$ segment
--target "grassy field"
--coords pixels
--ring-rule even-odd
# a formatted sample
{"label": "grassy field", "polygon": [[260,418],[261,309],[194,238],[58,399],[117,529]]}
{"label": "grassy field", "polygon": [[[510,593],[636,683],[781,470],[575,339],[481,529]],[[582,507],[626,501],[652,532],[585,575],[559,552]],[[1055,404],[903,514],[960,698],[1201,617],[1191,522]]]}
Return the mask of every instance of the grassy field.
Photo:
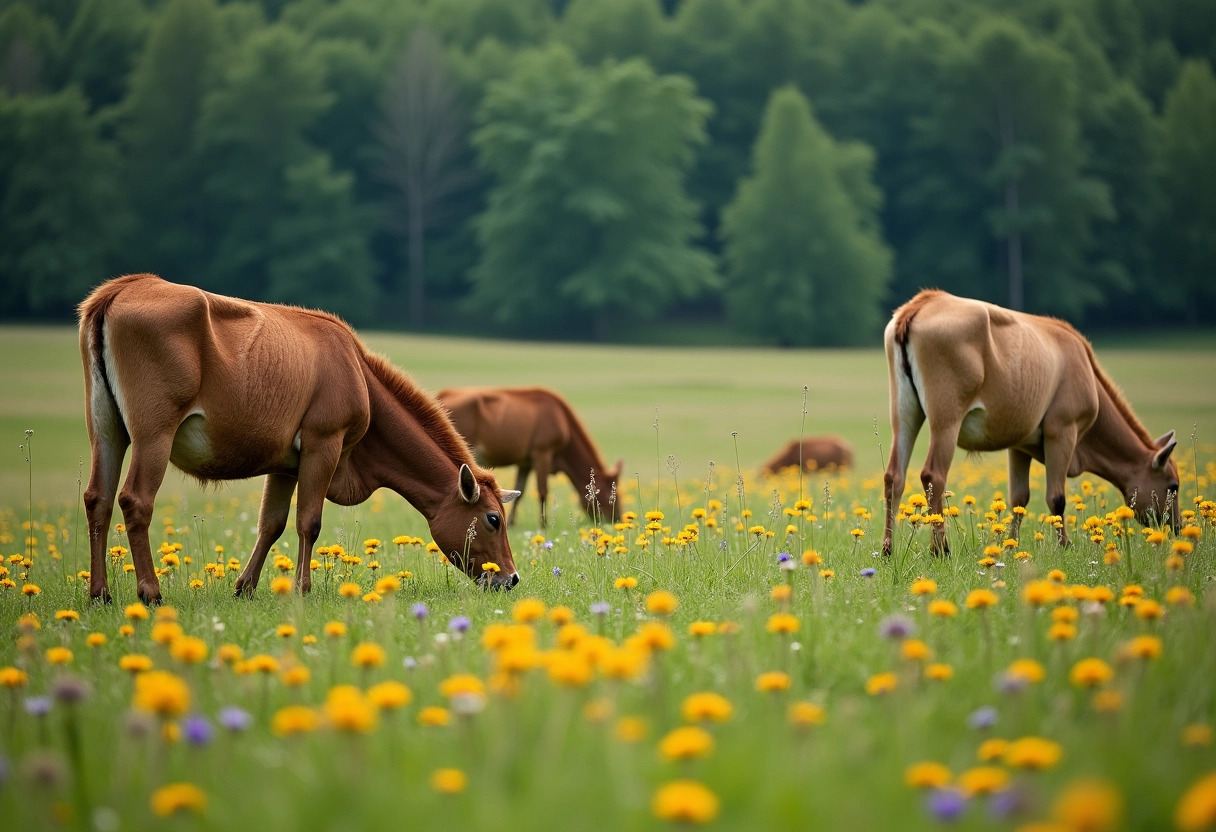
{"label": "grassy field", "polygon": [[[1216,367],[1211,350],[1170,343],[1100,347],[1100,357],[1151,432],[1179,431],[1183,507],[1198,510],[1183,537],[1157,539],[1115,513],[1119,495],[1096,477],[1074,480],[1068,518],[1076,545],[1061,550],[1042,518],[1041,467],[1020,543],[1006,549],[1003,458],[955,459],[951,558],[929,558],[924,526],[904,521],[895,557],[880,558],[882,453],[890,446],[882,352],[592,347],[371,335],[366,340],[427,386],[540,384],[562,391],[581,414],[608,461],[625,457],[632,523],[590,525],[565,482],[556,484],[552,527],[539,531],[533,492],[510,539],[524,583],[511,595],[484,593],[408,538],[430,539],[422,519],[397,496],[380,493],[358,508],[327,507],[322,542],[348,554],[317,557],[312,596],[274,595],[271,580],[292,573],[269,566],[254,601],[233,600],[230,560],[243,561],[256,533],[257,482],[204,490],[171,473],[158,499],[153,546],[166,545],[165,608],[142,619],[122,548],[110,568],[115,605],[88,604],[77,470],[88,476],[79,359],[70,329],[0,327],[0,549],[11,586],[0,589],[0,828],[370,829],[395,824],[486,829],[657,829],[674,817],[723,829],[867,829],[1124,830],[1203,829],[1216,823],[1216,657],[1212,506],[1195,503],[1216,476]],[[754,467],[798,433],[839,433],[855,445],[859,467],[853,474],[757,477]],[[166,673],[139,676],[119,666],[134,654]],[[296,538],[289,530],[278,550],[294,560]],[[33,429],[31,461],[20,448]],[[647,532],[646,511],[663,512]]]}

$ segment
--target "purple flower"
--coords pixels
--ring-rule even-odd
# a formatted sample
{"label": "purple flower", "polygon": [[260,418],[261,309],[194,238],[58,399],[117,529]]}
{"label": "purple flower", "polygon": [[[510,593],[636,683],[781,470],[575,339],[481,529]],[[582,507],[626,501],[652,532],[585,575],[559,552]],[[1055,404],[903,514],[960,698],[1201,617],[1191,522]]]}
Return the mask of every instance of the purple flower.
{"label": "purple flower", "polygon": [[550,540],[546,540],[543,545],[543,549],[550,550],[554,547],[554,542]]}
{"label": "purple flower", "polygon": [[214,729],[211,723],[201,715],[190,715],[181,722],[182,735],[187,743],[193,746],[200,747],[205,746],[210,743],[214,735]]}
{"label": "purple flower", "polygon": [[232,733],[239,733],[247,730],[252,726],[253,718],[251,714],[236,706],[227,706],[220,710],[218,717],[218,721],[221,726]]}
{"label": "purple flower", "polygon": [[417,602],[410,607],[410,614],[420,621],[426,618],[429,611],[427,605],[422,602]]}
{"label": "purple flower", "polygon": [[1008,695],[1015,695],[1020,693],[1027,687],[1028,683],[1026,679],[1019,674],[1014,674],[1006,672],[997,676],[994,685],[997,690]]}
{"label": "purple flower", "polygon": [[412,670],[416,668],[418,663],[416,659],[412,656],[408,656],[404,658],[402,663],[404,668],[408,670]]}
{"label": "purple flower", "polygon": [[603,601],[598,601],[591,604],[590,609],[591,613],[600,616],[606,615],[610,610],[610,603]]}
{"label": "purple flower", "polygon": [[70,674],[66,674],[57,678],[52,684],[52,694],[56,700],[66,704],[73,704],[83,701],[89,694],[91,689],[87,681],[80,677]]}
{"label": "purple flower", "polygon": [[52,699],[48,696],[27,697],[24,702],[24,707],[27,713],[36,717],[43,717],[47,715],[51,709],[52,705]]}
{"label": "purple flower", "polygon": [[468,631],[471,625],[471,619],[467,616],[461,615],[452,618],[448,624],[448,628],[451,632],[463,634]]}
{"label": "purple flower", "polygon": [[861,577],[866,578],[872,578],[876,573],[876,569],[871,567],[867,567],[860,570]]}
{"label": "purple flower", "polygon": [[928,812],[937,820],[944,823],[949,823],[959,819],[966,807],[967,801],[965,796],[958,790],[949,788],[934,790],[927,795],[925,803]]}
{"label": "purple flower", "polygon": [[880,635],[887,640],[901,641],[914,635],[916,629],[915,624],[909,617],[898,614],[894,614],[882,620],[879,627]]}
{"label": "purple flower", "polygon": [[786,552],[779,552],[777,558],[779,563],[784,563],[791,560],[791,555]]}
{"label": "purple flower", "polygon": [[1028,795],[1015,786],[996,792],[989,797],[987,807],[990,815],[999,820],[1005,820],[1016,816],[1025,814],[1029,808]]}
{"label": "purple flower", "polygon": [[554,567],[552,571],[553,575],[559,577],[562,575],[562,571],[560,567]]}
{"label": "purple flower", "polygon": [[969,727],[978,730],[985,730],[994,726],[998,719],[999,714],[996,708],[992,706],[984,706],[970,713],[967,718],[967,723]]}

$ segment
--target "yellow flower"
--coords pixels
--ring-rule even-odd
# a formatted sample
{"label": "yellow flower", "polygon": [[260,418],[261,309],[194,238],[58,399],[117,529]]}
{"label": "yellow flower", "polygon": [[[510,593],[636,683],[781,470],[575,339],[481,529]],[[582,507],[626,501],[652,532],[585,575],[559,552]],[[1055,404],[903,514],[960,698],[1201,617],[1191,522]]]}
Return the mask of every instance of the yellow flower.
{"label": "yellow flower", "polygon": [[343,598],[353,599],[361,596],[362,590],[358,583],[351,582],[344,582],[339,587],[338,592]]}
{"label": "yellow flower", "polygon": [[408,687],[402,683],[394,680],[388,680],[372,686],[367,692],[367,698],[370,703],[381,710],[394,710],[406,706],[412,699],[412,693]]}
{"label": "yellow flower", "polygon": [[293,589],[293,580],[288,577],[275,577],[270,584],[270,588],[273,594],[281,596],[290,594]]}
{"label": "yellow flower", "polygon": [[1119,711],[1123,705],[1123,698],[1121,693],[1117,690],[1105,689],[1096,691],[1093,697],[1092,704],[1095,710],[1100,713],[1114,713]]}
{"label": "yellow flower", "polygon": [[561,605],[552,608],[549,613],[549,619],[551,623],[558,627],[564,626],[573,622],[575,617],[574,612],[568,607]]}
{"label": "yellow flower", "polygon": [[446,708],[435,706],[429,706],[421,709],[418,714],[417,720],[420,725],[431,727],[439,727],[448,725],[450,722],[450,713]]}
{"label": "yellow flower", "polygon": [[706,621],[694,621],[689,626],[688,631],[691,636],[698,638],[714,634],[717,630],[717,626],[714,622]]}
{"label": "yellow flower", "polygon": [[189,783],[172,783],[158,789],[151,795],[150,802],[151,809],[157,816],[166,817],[182,812],[202,814],[206,807],[207,799],[205,793],[198,787]]}
{"label": "yellow flower", "polygon": [[648,654],[646,650],[627,647],[608,649],[596,654],[595,649],[581,651],[590,659],[594,655],[602,675],[607,678],[619,680],[635,679],[645,670],[648,659]]}
{"label": "yellow flower", "polygon": [[1027,583],[1023,590],[1023,601],[1029,605],[1037,607],[1056,603],[1063,596],[1063,588],[1057,583],[1045,580],[1032,580]]}
{"label": "yellow flower", "polygon": [[882,672],[871,676],[867,681],[865,687],[866,693],[872,696],[876,696],[886,694],[895,690],[898,683],[898,679],[895,673],[889,672]]}
{"label": "yellow flower", "polygon": [[713,751],[714,743],[712,736],[702,728],[695,726],[684,726],[673,730],[663,737],[659,745],[659,752],[666,760],[687,760],[706,756]]}
{"label": "yellow flower", "polygon": [[338,621],[330,621],[325,624],[323,630],[324,634],[330,638],[339,638],[345,635],[347,631],[346,625],[342,622]]}
{"label": "yellow flower", "polygon": [[690,722],[712,721],[721,722],[729,720],[733,712],[733,708],[730,702],[723,696],[715,692],[702,692],[692,694],[685,698],[682,704],[681,711],[684,719]]}
{"label": "yellow flower", "polygon": [[1077,628],[1072,624],[1064,622],[1057,622],[1052,625],[1047,634],[1049,639],[1053,641],[1068,641],[1072,639],[1076,636]]}
{"label": "yellow flower", "polygon": [[633,716],[621,716],[614,725],[614,734],[619,741],[630,743],[638,742],[646,737],[646,723],[641,718]]}
{"label": "yellow flower", "polygon": [[618,589],[631,589],[637,587],[637,578],[630,576],[617,578],[614,583],[614,587]]}
{"label": "yellow flower", "polygon": [[1002,790],[1007,786],[1009,779],[1009,774],[1007,770],[993,766],[979,766],[963,772],[957,777],[957,786],[969,797],[979,795],[990,794]]}
{"label": "yellow flower", "polygon": [[239,646],[234,644],[224,644],[219,647],[217,651],[217,657],[222,664],[231,665],[242,660],[243,656],[243,652]]}
{"label": "yellow flower", "polygon": [[246,662],[247,668],[250,672],[260,672],[268,675],[277,674],[280,668],[278,660],[272,656],[265,654],[258,654],[253,656]]}
{"label": "yellow flower", "polygon": [[150,617],[147,607],[142,604],[137,602],[126,606],[124,612],[126,619],[134,621],[139,620],[146,620]]}
{"label": "yellow flower", "polygon": [[320,724],[320,717],[314,709],[301,705],[289,705],[277,711],[272,719],[271,729],[276,736],[283,737],[314,732]]}
{"label": "yellow flower", "polygon": [[1184,557],[1191,554],[1194,549],[1193,543],[1188,540],[1175,540],[1171,546],[1171,550],[1173,553]]}
{"label": "yellow flower", "polygon": [[442,768],[434,771],[430,778],[430,785],[435,791],[445,794],[454,794],[462,792],[467,786],[467,777],[463,771],[453,768]]}
{"label": "yellow flower", "polygon": [[1046,672],[1043,666],[1034,659],[1024,658],[1012,661],[1005,674],[1010,678],[1020,680],[1032,684],[1039,683],[1045,678]]}
{"label": "yellow flower", "polygon": [[1121,826],[1123,811],[1123,802],[1118,791],[1111,784],[1100,780],[1086,779],[1072,782],[1061,792],[1053,804],[1051,813],[1053,818],[1063,824],[1071,832],[1112,832]]}
{"label": "yellow flower", "polygon": [[28,597],[32,597],[40,594],[41,590],[37,585],[30,583],[25,583],[22,588],[22,593]]}
{"label": "yellow flower", "polygon": [[937,584],[934,580],[924,577],[918,577],[911,585],[911,593],[916,596],[931,595],[937,592]]}
{"label": "yellow flower", "polygon": [[170,649],[172,657],[183,664],[197,664],[205,660],[208,654],[208,646],[202,639],[191,636],[182,636],[173,642]]}
{"label": "yellow flower", "polygon": [[386,660],[386,653],[383,647],[373,642],[364,642],[357,645],[351,653],[351,664],[356,667],[367,668],[375,668],[382,667]]}
{"label": "yellow flower", "polygon": [[1184,746],[1193,747],[1208,747],[1212,745],[1214,732],[1211,725],[1204,723],[1193,723],[1185,726],[1182,731],[1181,737],[1181,741]]}
{"label": "yellow flower", "polygon": [[1159,638],[1149,635],[1141,635],[1130,640],[1123,648],[1124,654],[1131,657],[1143,659],[1156,659],[1162,654],[1162,643]]}
{"label": "yellow flower", "polygon": [[814,550],[805,550],[801,556],[801,560],[804,565],[809,566],[819,565],[823,562],[821,556]]}
{"label": "yellow flower", "polygon": [[134,708],[164,717],[179,716],[186,712],[190,704],[190,691],[184,680],[172,673],[164,671],[149,670],[136,676]]}
{"label": "yellow flower", "polygon": [[583,654],[567,651],[555,651],[548,660],[547,671],[550,679],[557,684],[566,687],[583,687],[590,681],[592,674],[592,668],[590,663]]}
{"label": "yellow flower", "polygon": [[679,604],[679,602],[675,595],[665,590],[658,590],[649,594],[646,598],[646,607],[649,612],[656,615],[669,616],[675,611]]}
{"label": "yellow flower", "polygon": [[485,696],[485,686],[481,679],[471,674],[463,673],[452,675],[440,683],[439,692],[446,698],[463,695]]}
{"label": "yellow flower", "polygon": [[545,604],[540,600],[533,598],[524,598],[517,602],[512,609],[512,617],[514,621],[523,624],[528,624],[537,621],[543,617],[546,609]]}
{"label": "yellow flower", "polygon": [[281,674],[280,678],[283,684],[288,687],[301,687],[309,682],[311,676],[311,672],[306,666],[300,665],[295,665],[284,670]]}
{"label": "yellow flower", "polygon": [[826,714],[822,706],[808,701],[797,701],[790,705],[787,714],[790,724],[797,728],[804,729],[823,724],[826,720]]}
{"label": "yellow flower", "polygon": [[971,591],[965,600],[965,606],[969,609],[985,609],[998,603],[998,596],[990,590],[984,589],[977,589]]}
{"label": "yellow flower", "polygon": [[670,650],[674,645],[676,639],[668,626],[661,622],[650,621],[642,625],[635,637],[640,644],[653,652]]}
{"label": "yellow flower", "polygon": [[62,621],[75,621],[79,620],[79,613],[74,610],[68,609],[58,610],[55,614],[55,619]]}
{"label": "yellow flower", "polygon": [[770,593],[771,599],[779,603],[784,603],[789,601],[793,594],[793,587],[788,584],[778,584],[773,587]]}
{"label": "yellow flower", "polygon": [[1165,596],[1166,602],[1173,606],[1193,606],[1195,601],[1193,593],[1187,587],[1175,586],[1166,591]]}
{"label": "yellow flower", "polygon": [[151,639],[156,643],[163,646],[169,646],[179,638],[183,636],[183,630],[178,622],[171,620],[158,620],[154,625],[151,632]]}
{"label": "yellow flower", "polygon": [[1150,599],[1142,599],[1135,605],[1134,610],[1135,615],[1142,620],[1149,621],[1154,621],[1158,620],[1164,616],[1165,610],[1157,601]]}
{"label": "yellow flower", "polygon": [[1174,818],[1176,827],[1183,832],[1197,832],[1216,826],[1216,771],[1211,771],[1190,786],[1180,799],[1175,809]]}
{"label": "yellow flower", "polygon": [[663,820],[682,823],[705,823],[713,820],[719,812],[719,801],[716,795],[701,783],[692,780],[682,779],[666,783],[659,788],[652,801],[652,810],[655,816]]}
{"label": "yellow flower", "polygon": [[0,668],[0,687],[6,687],[12,689],[23,687],[28,684],[28,674],[24,670],[11,666]]}
{"label": "yellow flower", "polygon": [[982,742],[977,750],[977,758],[982,762],[991,762],[1003,758],[1009,746],[1008,741],[1000,738],[991,738]]}
{"label": "yellow flower", "polygon": [[778,613],[773,615],[768,620],[767,627],[768,632],[773,633],[789,634],[797,632],[799,628],[799,621],[794,615],[787,613]]}
{"label": "yellow flower", "polygon": [[377,720],[377,710],[359,688],[352,685],[339,685],[329,690],[324,707],[325,716],[331,726],[340,731],[351,733],[369,733],[375,727]]}
{"label": "yellow flower", "polygon": [[954,670],[951,665],[944,663],[932,663],[925,667],[924,675],[926,679],[937,681],[948,681],[954,676]]}
{"label": "yellow flower", "polygon": [[900,644],[901,654],[904,659],[911,661],[925,661],[933,657],[933,652],[929,645],[918,639],[906,639]]}
{"label": "yellow flower", "polygon": [[770,671],[762,673],[757,677],[755,685],[757,691],[764,692],[781,692],[789,689],[791,682],[790,676],[786,673],[779,671]]}
{"label": "yellow flower", "polygon": [[941,763],[930,761],[923,761],[911,765],[906,768],[904,778],[905,784],[912,788],[935,789],[941,788],[949,784],[952,778],[952,774],[949,768]]}
{"label": "yellow flower", "polygon": [[45,653],[46,660],[49,664],[56,665],[65,665],[71,663],[73,656],[72,651],[65,647],[58,646],[47,649]]}
{"label": "yellow flower", "polygon": [[1076,662],[1070,672],[1070,679],[1073,685],[1079,687],[1096,687],[1104,684],[1112,678],[1113,672],[1109,665],[1103,660],[1096,658],[1087,658]]}
{"label": "yellow flower", "polygon": [[1004,760],[1007,765],[1013,768],[1033,770],[1043,770],[1052,767],[1058,763],[1062,753],[1062,748],[1059,743],[1039,737],[1030,736],[1018,739],[1010,742],[1004,755]]}
{"label": "yellow flower", "polygon": [[151,669],[153,665],[152,661],[148,656],[140,654],[129,654],[121,657],[119,661],[119,667],[123,670],[132,673],[141,673]]}
{"label": "yellow flower", "polygon": [[942,599],[931,601],[928,607],[929,614],[939,617],[946,618],[954,617],[957,612],[957,607],[953,602]]}

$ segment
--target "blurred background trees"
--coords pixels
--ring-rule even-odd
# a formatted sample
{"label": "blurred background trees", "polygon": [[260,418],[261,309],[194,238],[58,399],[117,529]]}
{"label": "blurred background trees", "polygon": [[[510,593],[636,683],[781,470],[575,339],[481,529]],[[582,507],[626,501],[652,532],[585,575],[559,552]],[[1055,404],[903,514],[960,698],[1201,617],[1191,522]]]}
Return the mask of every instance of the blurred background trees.
{"label": "blurred background trees", "polygon": [[0,319],[67,320],[89,287],[114,274],[149,270],[221,293],[328,308],[361,325],[541,338],[738,340],[796,345],[874,343],[889,310],[925,285],[1067,318],[1087,326],[1209,324],[1216,320],[1216,15],[1205,0],[869,0],[245,0],[0,0]]}

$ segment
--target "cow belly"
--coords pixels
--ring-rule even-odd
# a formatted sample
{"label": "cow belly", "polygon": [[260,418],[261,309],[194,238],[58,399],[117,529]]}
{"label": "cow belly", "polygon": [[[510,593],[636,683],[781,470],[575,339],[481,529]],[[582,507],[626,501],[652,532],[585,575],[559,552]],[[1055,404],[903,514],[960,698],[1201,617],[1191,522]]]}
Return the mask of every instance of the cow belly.
{"label": "cow belly", "polygon": [[205,413],[197,411],[190,414],[179,427],[174,437],[170,458],[172,464],[187,474],[205,480],[220,480],[239,479],[274,472],[294,474],[299,468],[299,433],[285,452],[276,455],[267,448],[250,443],[239,448],[224,448],[217,452],[211,441],[209,426]]}
{"label": "cow belly", "polygon": [[210,467],[213,460],[213,452],[207,430],[206,418],[200,411],[189,415],[179,427],[174,437],[170,458],[171,463],[183,471],[200,477],[203,471]]}

